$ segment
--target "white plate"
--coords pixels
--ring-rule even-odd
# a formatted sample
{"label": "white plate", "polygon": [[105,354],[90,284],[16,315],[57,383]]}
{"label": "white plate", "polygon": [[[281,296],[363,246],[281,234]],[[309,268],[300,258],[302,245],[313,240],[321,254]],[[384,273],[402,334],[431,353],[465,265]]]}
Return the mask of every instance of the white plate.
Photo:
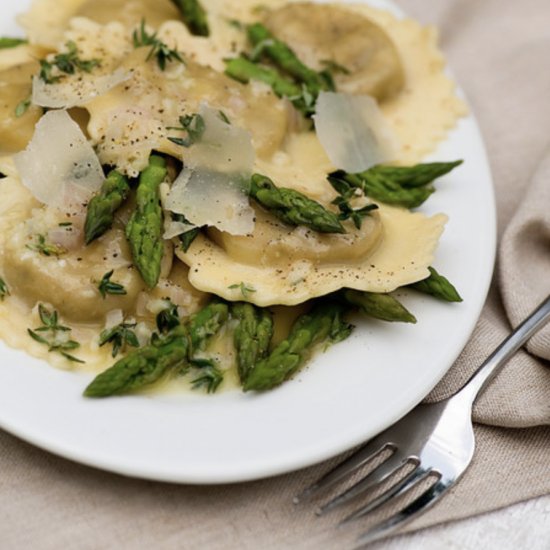
{"label": "white plate", "polygon": [[[22,353],[0,345],[0,427],[32,443],[67,458],[114,472],[148,479],[205,484],[250,480],[294,470],[327,459],[367,439],[389,426],[421,401],[451,366],[471,334],[485,299],[493,269],[495,246],[495,211],[491,177],[482,140],[473,116],[462,121],[433,158],[445,160],[463,158],[467,162],[438,185],[438,190],[422,209],[429,214],[443,211],[451,216],[434,264],[455,283],[465,300],[462,304],[445,304],[421,295],[408,295],[403,299],[418,318],[418,324],[405,326],[375,322],[362,323],[348,342],[336,345],[309,365],[294,380],[269,393],[253,396],[230,391],[213,397],[190,393],[174,396],[112,398],[105,400],[86,400],[80,396],[90,377],[55,369]],[[12,22],[15,13],[26,8],[30,1],[8,1],[0,5],[0,35],[17,32]],[[382,0],[375,5],[392,7]]]}

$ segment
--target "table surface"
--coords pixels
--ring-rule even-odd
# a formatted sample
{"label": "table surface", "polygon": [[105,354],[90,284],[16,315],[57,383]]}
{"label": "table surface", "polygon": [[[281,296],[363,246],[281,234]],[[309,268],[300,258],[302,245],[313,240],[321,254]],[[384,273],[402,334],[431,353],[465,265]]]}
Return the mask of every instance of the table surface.
{"label": "table surface", "polygon": [[550,546],[550,496],[545,496],[492,512],[464,520],[438,526],[407,535],[397,537],[368,546],[368,550],[487,550],[491,549],[506,550],[548,550]]}

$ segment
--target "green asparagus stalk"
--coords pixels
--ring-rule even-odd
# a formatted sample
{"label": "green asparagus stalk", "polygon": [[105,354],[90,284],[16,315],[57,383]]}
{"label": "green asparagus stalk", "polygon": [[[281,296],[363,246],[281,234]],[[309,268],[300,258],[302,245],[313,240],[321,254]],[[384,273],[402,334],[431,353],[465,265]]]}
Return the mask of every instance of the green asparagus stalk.
{"label": "green asparagus stalk", "polygon": [[422,163],[409,167],[404,167],[379,165],[371,169],[372,172],[389,179],[407,188],[422,187],[445,175],[464,162],[461,160],[451,162]]}
{"label": "green asparagus stalk", "polygon": [[276,69],[257,64],[244,57],[240,57],[226,60],[226,68],[225,73],[233,79],[246,84],[252,80],[256,80],[264,83],[270,86],[275,94],[279,97],[285,97],[289,99],[297,109],[306,115],[311,115],[314,111],[314,97],[304,93],[304,88],[286,77]]}
{"label": "green asparagus stalk", "polygon": [[130,188],[127,179],[116,170],[112,170],[108,175],[101,188],[98,194],[92,198],[88,204],[84,229],[86,245],[103,235],[112,226],[114,219],[114,214],[127,198]]}
{"label": "green asparagus stalk", "polygon": [[331,89],[326,80],[321,77],[318,72],[308,67],[296,56],[295,52],[284,43],[276,38],[265,26],[260,23],[255,23],[247,27],[247,35],[251,43],[256,49],[256,54],[251,55],[254,59],[262,54],[269,58],[276,66],[296,79],[297,81],[305,84],[312,95],[317,97],[320,91]]}
{"label": "green asparagus stalk", "polygon": [[161,157],[152,155],[149,161],[149,165],[141,174],[136,196],[137,200],[136,209],[126,227],[126,235],[131,249],[134,262],[142,277],[149,288],[155,287],[160,276],[160,270],[164,247],[162,238],[163,224],[163,216],[159,196],[159,187],[167,173],[165,160]]}
{"label": "green asparagus stalk", "polygon": [[234,343],[237,354],[237,365],[241,384],[245,383],[249,372],[253,369],[257,362],[265,358],[273,335],[273,323],[272,316],[268,309],[264,308],[259,308],[250,303],[240,302],[233,305],[231,311],[232,315],[238,322],[234,332]]}
{"label": "green asparagus stalk", "polygon": [[345,301],[354,306],[358,307],[361,312],[370,317],[385,321],[394,322],[417,323],[416,318],[395,298],[389,294],[362,292],[354,290],[347,290],[342,293]]}
{"label": "green asparagus stalk", "polygon": [[189,344],[187,329],[180,325],[165,336],[154,339],[150,344],[131,353],[116,363],[110,368],[96,377],[84,391],[84,396],[96,398],[131,392],[151,384],[157,381],[170,370],[186,363],[188,358]]}
{"label": "green asparagus stalk", "polygon": [[25,39],[8,37],[0,37],[0,49],[6,49],[13,48],[29,42]]}
{"label": "green asparagus stalk", "polygon": [[280,343],[267,358],[260,360],[249,372],[243,387],[244,391],[263,391],[271,389],[279,385],[295,373],[305,362],[311,353],[314,346],[322,342],[335,343],[343,340],[351,334],[352,327],[343,321],[342,316],[345,311],[345,306],[333,302],[319,303],[310,312],[299,317],[293,326],[287,339]]}
{"label": "green asparagus stalk", "polygon": [[349,174],[340,170],[332,173],[327,177],[334,186],[344,183],[362,190],[365,195],[385,203],[411,208],[415,208],[424,203],[435,190],[432,184],[435,179],[448,173],[463,162],[457,162],[421,164],[409,167],[376,166],[366,171],[355,174]]}
{"label": "green asparagus stalk", "polygon": [[429,267],[430,275],[431,276],[421,281],[408,286],[423,293],[431,295],[441,300],[449,302],[462,302],[462,298],[454,286],[450,282],[448,279],[441,275],[432,267]]}
{"label": "green asparagus stalk", "polygon": [[197,313],[191,316],[188,326],[190,336],[191,348],[190,357],[197,351],[203,349],[210,338],[216,334],[228,320],[229,310],[227,303],[219,301],[213,301]]}
{"label": "green asparagus stalk", "polygon": [[346,233],[338,218],[338,215],[326,209],[320,204],[297,191],[287,188],[278,188],[268,177],[258,174],[254,174],[251,179],[250,196],[262,206],[285,223],[295,226],[303,225],[315,231],[326,233]]}
{"label": "green asparagus stalk", "polygon": [[193,35],[204,36],[209,36],[210,32],[206,12],[198,0],[172,0],[178,9],[182,17],[184,23]]}

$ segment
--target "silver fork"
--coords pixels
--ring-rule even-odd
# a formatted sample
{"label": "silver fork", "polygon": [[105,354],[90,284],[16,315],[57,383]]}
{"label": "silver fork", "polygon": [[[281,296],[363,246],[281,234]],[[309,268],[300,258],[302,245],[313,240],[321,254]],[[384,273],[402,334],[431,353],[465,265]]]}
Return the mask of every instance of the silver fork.
{"label": "silver fork", "polygon": [[397,513],[366,531],[356,541],[361,546],[390,535],[435,504],[460,478],[470,464],[474,452],[475,442],[471,417],[472,407],[477,397],[495,375],[523,344],[550,320],[550,295],[536,310],[503,341],[455,395],[439,403],[419,405],[399,421],[381,433],[294,499],[295,504],[339,482],[386,451],[391,450],[392,454],[365,477],[318,509],[317,513],[321,515],[373,489],[411,463],[414,467],[403,478],[374,499],[345,518],[341,525],[360,518],[389,501],[407,493],[429,477],[436,477],[436,482]]}

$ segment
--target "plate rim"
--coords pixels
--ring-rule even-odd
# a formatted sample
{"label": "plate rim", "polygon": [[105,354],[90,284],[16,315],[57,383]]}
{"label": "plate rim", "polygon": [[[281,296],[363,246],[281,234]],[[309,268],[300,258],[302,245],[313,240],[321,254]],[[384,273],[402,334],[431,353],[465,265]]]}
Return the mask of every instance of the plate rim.
{"label": "plate rim", "polygon": [[[484,257],[485,266],[480,277],[478,301],[474,312],[469,319],[468,328],[454,346],[453,352],[449,354],[454,356],[446,368],[431,378],[430,382],[426,384],[427,390],[413,404],[409,403],[398,410],[386,421],[384,426],[367,436],[349,437],[344,444],[327,446],[324,452],[317,450],[314,457],[305,454],[301,461],[295,458],[266,467],[266,464],[246,465],[244,472],[242,466],[234,471],[227,469],[222,473],[218,472],[214,474],[197,470],[194,474],[174,475],[174,472],[160,472],[154,469],[150,470],[136,465],[121,465],[98,456],[92,457],[87,453],[83,453],[69,444],[59,444],[48,439],[47,435],[43,436],[24,430],[14,422],[0,416],[0,427],[15,436],[40,448],[76,462],[115,473],[148,480],[205,485],[222,483],[245,482],[287,473],[322,462],[356,446],[392,424],[413,408],[429,393],[446,374],[471,336],[483,308],[490,286],[494,271],[497,248],[497,225],[495,191],[489,160],[479,125],[471,108],[466,120],[470,122],[475,133],[480,158],[490,184],[489,189],[491,211],[486,213],[489,219],[487,225],[492,231],[487,235],[489,254]],[[401,12],[391,1],[373,2],[389,5]],[[373,3],[366,0],[359,0],[360,3]]]}

